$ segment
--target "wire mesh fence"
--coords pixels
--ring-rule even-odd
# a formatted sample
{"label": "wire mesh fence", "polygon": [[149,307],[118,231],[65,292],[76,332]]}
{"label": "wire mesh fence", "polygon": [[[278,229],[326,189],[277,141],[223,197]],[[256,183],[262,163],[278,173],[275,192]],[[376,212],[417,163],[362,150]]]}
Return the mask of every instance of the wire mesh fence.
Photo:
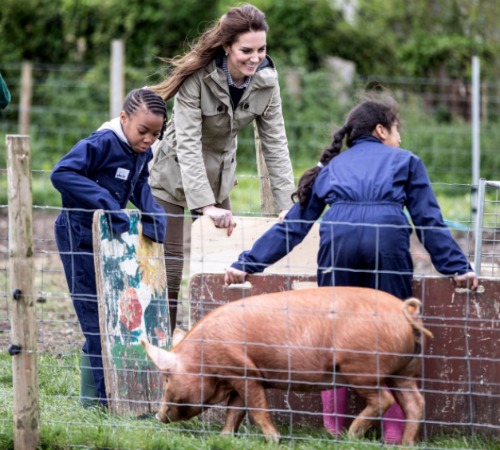
{"label": "wire mesh fence", "polygon": [[[218,437],[225,418],[225,406],[217,404],[198,419],[164,426],[151,417],[131,418],[109,415],[97,409],[85,410],[79,406],[80,373],[78,367],[83,338],[68,291],[53,231],[55,218],[60,211],[58,197],[49,180],[49,172],[56,160],[108,118],[108,87],[99,80],[107,79],[106,68],[36,65],[30,132],[33,142],[33,218],[37,337],[37,357],[42,400],[41,425],[44,441],[55,448],[77,448],[95,446],[115,448],[199,448],[210,439],[213,449],[223,445]],[[426,341],[421,360],[423,367],[417,384],[427,401],[420,436],[423,448],[490,448],[500,434],[500,420],[497,411],[500,388],[500,364],[496,347],[500,324],[497,278],[497,185],[491,184],[486,188],[481,243],[482,292],[475,294],[454,291],[448,279],[439,278],[426,251],[412,235],[411,250],[415,271],[414,294],[423,302],[424,322],[437,338]],[[331,133],[348,109],[350,94],[373,82],[390,87],[400,101],[406,125],[403,131],[403,146],[415,152],[424,160],[453,234],[470,261],[477,256],[470,178],[471,172],[470,85],[454,80],[379,79],[355,81],[342,95],[330,88],[330,74],[315,74],[314,83],[303,73],[298,83],[309,90],[298,92],[288,88],[288,73],[283,71],[282,90],[287,132],[294,165],[308,167],[315,164],[317,155],[329,142]],[[187,219],[180,324],[189,330],[215,306],[263,292],[290,290],[315,282],[314,264],[301,253],[298,260],[288,260],[279,274],[254,278],[251,286],[224,289],[220,271],[237,255],[237,249],[248,248],[249,227],[232,250],[223,254],[207,255],[206,241],[211,238],[206,228],[191,236],[191,223]],[[383,445],[383,431],[378,421],[375,428],[375,442],[332,437],[324,428],[320,394],[270,390],[268,407],[272,412],[285,446],[296,448],[323,448],[333,442],[340,448],[377,448]],[[483,83],[481,114],[482,175],[494,179],[499,168],[497,123],[499,107],[498,83]],[[9,309],[13,300],[8,276],[9,242],[8,206],[0,192],[0,344],[6,349],[11,343]],[[260,218],[259,181],[255,175],[241,176],[231,198],[235,214],[248,218]],[[11,447],[13,389],[11,371],[11,357],[4,354],[0,364],[1,376],[0,441]],[[20,66],[2,64],[1,71],[13,91],[13,102],[7,111],[3,111],[0,127],[3,133],[17,133]],[[227,448],[261,448],[263,431],[246,415],[236,439],[228,439]],[[255,152],[252,131],[250,126],[240,137],[239,158],[245,170],[251,172]],[[348,425],[364,406],[363,400],[350,389],[346,418]],[[6,170],[0,170],[0,191],[6,193],[8,188]],[[204,407],[207,399],[198,396],[194,402],[180,400],[175,402]],[[281,354],[288,359],[297,348],[289,344]],[[240,340],[236,346],[247,351],[249,342]],[[364,362],[369,355],[360,350],[356,358]],[[441,431],[448,435],[447,440],[440,444],[438,437]],[[375,361],[380,364],[385,354],[379,351]],[[246,388],[244,397],[252,397],[255,392]],[[266,315],[274,322],[281,322],[268,311]],[[216,341],[215,346],[219,351],[225,343]],[[136,81],[143,84],[144,74],[139,74]],[[256,376],[247,376],[243,379],[250,383]],[[314,242],[302,252],[314,250]],[[314,111],[307,109],[307,103],[313,103]],[[228,365],[215,364],[220,369],[227,369]],[[0,151],[4,154],[4,143],[0,141]],[[252,406],[253,411],[263,411],[261,407]],[[197,368],[206,371],[210,368],[202,365]],[[450,439],[457,432],[458,442]],[[149,371],[157,372],[151,363]]]}
{"label": "wire mesh fence", "polygon": [[[412,240],[412,256],[415,266],[414,295],[422,301],[424,325],[436,336],[433,340],[427,339],[418,354],[422,369],[416,383],[427,401],[419,437],[423,448],[447,448],[451,441],[441,445],[436,439],[442,433],[449,436],[460,435],[460,448],[487,448],[498,436],[500,424],[496,406],[499,400],[500,382],[498,378],[500,362],[496,349],[500,324],[498,312],[497,281],[494,272],[481,280],[482,289],[478,294],[456,291],[448,279],[438,277],[425,251],[416,240]],[[67,448],[92,445],[96,434],[106,434],[106,446],[113,448],[147,448],[135,442],[126,429],[142,437],[155,433],[182,448],[216,438],[225,420],[225,406],[219,401],[199,419],[163,425],[151,417],[133,417],[111,416],[97,410],[85,410],[79,406],[79,356],[83,339],[69,295],[53,233],[54,219],[61,210],[43,199],[33,210],[36,311],[38,333],[37,356],[42,402],[41,426],[45,441],[56,447]],[[289,260],[279,274],[252,277],[251,286],[223,287],[223,269],[247,243],[239,236],[237,246],[224,254],[221,241],[213,243],[223,254],[208,255],[209,231],[199,223],[188,243],[201,243],[196,252],[186,244],[181,326],[189,330],[214,307],[259,293],[285,290],[299,292],[301,287],[308,287],[315,283],[315,268],[306,268],[306,253],[315,253],[317,242],[302,250],[298,260]],[[374,448],[383,445],[383,422],[377,420],[372,441],[358,441],[344,435],[337,439],[324,430],[321,393],[269,390],[267,407],[250,405],[249,409],[258,412],[269,409],[285,446],[296,448],[319,448],[334,442],[342,448]],[[263,326],[262,336],[274,328],[283,344],[257,342],[253,339],[221,339],[220,334],[204,337],[205,342],[198,346],[203,356],[212,351],[221,356],[225,347],[236,348],[247,355],[251,347],[262,348],[265,355],[274,355],[263,372],[272,371],[277,358],[284,358],[285,369],[276,371],[290,380],[297,372],[302,374],[302,383],[318,389],[313,373],[290,369],[295,358],[318,360],[317,349],[327,352],[326,346],[302,344],[287,340],[292,332],[299,336],[308,336],[307,322],[327,313],[307,313],[289,308],[285,314],[299,316],[302,329],[287,326],[278,333],[283,322],[283,312],[274,314],[265,303],[263,315],[269,322],[267,326],[260,315],[256,322]],[[0,338],[3,349],[9,346],[11,292],[8,279],[8,252],[9,232],[7,224],[8,205],[3,205],[0,232],[1,257],[0,278],[1,293]],[[11,358],[5,354],[1,362],[3,410],[0,421],[0,439],[8,440],[13,421],[11,408],[13,390],[8,375]],[[405,349],[357,348],[351,352],[359,365],[368,366],[369,357],[381,368],[387,356],[413,358],[416,348]],[[263,435],[255,420],[246,415],[234,441],[229,439],[228,448],[260,448]],[[221,362],[222,356],[210,364],[202,356],[191,374],[214,378],[223,386],[229,369],[242,369],[238,364]],[[467,256],[473,261],[474,233],[470,221],[457,222],[449,220],[450,227]],[[348,392],[348,406],[344,413],[347,426],[363,408],[366,402],[351,388]],[[190,399],[180,398],[172,401],[187,407],[202,408],[213,402],[203,392],[211,387],[202,383],[203,389]],[[250,383],[267,375],[250,373],[243,362],[244,398],[255,396]],[[45,198],[51,199],[48,171],[34,171],[33,178],[46,187]],[[245,202],[249,207],[235,214],[258,221],[258,202]],[[355,345],[361,333],[351,326],[353,334],[348,343]],[[235,325],[232,313],[220,330]],[[259,185],[255,177],[244,178],[245,183]],[[252,231],[242,223],[240,229],[243,236]],[[470,186],[450,186],[449,189],[470,190]],[[349,384],[348,379],[335,379],[339,385]],[[236,402],[233,408],[235,414],[243,408]],[[358,317],[361,328],[366,328],[366,321]],[[148,370],[158,373],[151,363]],[[160,410],[162,402],[151,408]],[[139,363],[131,357],[131,365]],[[388,318],[378,315],[384,323]],[[191,441],[181,441],[187,435]]]}

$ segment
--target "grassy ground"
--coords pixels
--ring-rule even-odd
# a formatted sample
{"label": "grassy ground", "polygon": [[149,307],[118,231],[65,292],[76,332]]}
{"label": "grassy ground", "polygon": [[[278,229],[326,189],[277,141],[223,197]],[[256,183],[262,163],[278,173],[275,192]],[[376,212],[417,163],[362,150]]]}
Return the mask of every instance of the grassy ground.
{"label": "grassy ground", "polygon": [[[82,338],[67,291],[58,255],[54,245],[52,231],[55,211],[36,211],[37,217],[34,222],[38,337],[38,372],[40,389],[41,435],[40,449],[68,449],[72,448],[97,449],[213,449],[222,450],[290,448],[297,449],[320,449],[327,448],[350,449],[371,449],[382,447],[381,442],[375,438],[355,441],[346,438],[334,441],[325,430],[282,423],[280,430],[283,437],[280,446],[266,444],[258,429],[247,423],[241,427],[239,436],[223,439],[219,435],[222,424],[199,419],[164,426],[151,418],[142,420],[119,417],[99,409],[83,409],[78,404],[79,379],[78,360]],[[11,357],[4,351],[0,356],[0,449],[13,449],[13,395]],[[9,315],[7,305],[10,300],[7,273],[8,239],[5,228],[6,216],[2,217],[0,225],[0,250],[4,256],[0,262],[0,288],[3,294],[0,299],[0,345],[5,350],[9,343]],[[496,449],[500,446],[490,440],[471,437],[470,432],[460,436],[432,437],[421,442],[418,448],[433,449]],[[247,214],[258,214],[260,207],[258,200],[258,184],[255,179],[242,180],[235,191],[234,210]],[[446,219],[462,223],[470,223],[470,213],[467,194],[459,197],[440,196],[439,200]]]}
{"label": "grassy ground", "polygon": [[[208,422],[197,418],[188,421],[165,425],[158,422],[153,418],[140,419],[119,417],[99,408],[84,409],[78,405],[79,374],[77,368],[78,356],[75,352],[64,355],[39,354],[38,359],[40,395],[41,429],[40,449],[61,449],[79,448],[90,449],[151,450],[155,449],[190,450],[206,449],[215,450],[271,449],[291,448],[299,450],[330,448],[356,450],[369,450],[383,447],[382,443],[374,437],[370,439],[352,440],[346,437],[335,440],[323,429],[286,424],[281,424],[280,429],[282,440],[280,444],[268,445],[264,440],[259,430],[247,423],[242,426],[238,435],[224,438],[220,436],[221,423]],[[4,352],[0,356],[0,449],[13,449],[13,410],[11,357]],[[420,442],[417,448],[426,449],[495,449],[495,443],[489,440],[467,436],[443,436]]]}

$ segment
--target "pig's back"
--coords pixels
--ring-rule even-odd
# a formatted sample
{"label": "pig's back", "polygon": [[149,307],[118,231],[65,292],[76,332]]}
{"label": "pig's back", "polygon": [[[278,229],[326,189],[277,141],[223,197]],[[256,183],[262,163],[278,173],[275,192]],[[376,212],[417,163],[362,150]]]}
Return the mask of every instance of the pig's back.
{"label": "pig's back", "polygon": [[204,328],[203,335],[209,339],[210,335],[221,341],[243,342],[286,348],[292,346],[296,348],[339,348],[356,350],[361,348],[367,351],[399,351],[399,347],[388,342],[381,347],[380,338],[384,335],[390,335],[397,339],[399,334],[413,333],[411,327],[402,313],[402,301],[387,293],[372,289],[352,287],[323,287],[259,295],[229,303],[212,312],[198,324]]}

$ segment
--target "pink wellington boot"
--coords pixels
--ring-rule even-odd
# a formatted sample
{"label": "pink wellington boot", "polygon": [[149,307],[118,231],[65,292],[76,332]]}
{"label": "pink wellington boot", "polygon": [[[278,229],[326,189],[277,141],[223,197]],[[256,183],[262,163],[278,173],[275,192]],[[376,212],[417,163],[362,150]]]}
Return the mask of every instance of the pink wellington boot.
{"label": "pink wellington boot", "polygon": [[346,387],[334,388],[336,389],[321,392],[323,407],[323,422],[326,429],[335,437],[339,437],[343,431],[346,418],[346,413],[348,392]]}
{"label": "pink wellington boot", "polygon": [[401,408],[396,401],[386,412],[383,417],[382,426],[383,436],[385,443],[390,444],[401,444],[405,423],[405,416]]}

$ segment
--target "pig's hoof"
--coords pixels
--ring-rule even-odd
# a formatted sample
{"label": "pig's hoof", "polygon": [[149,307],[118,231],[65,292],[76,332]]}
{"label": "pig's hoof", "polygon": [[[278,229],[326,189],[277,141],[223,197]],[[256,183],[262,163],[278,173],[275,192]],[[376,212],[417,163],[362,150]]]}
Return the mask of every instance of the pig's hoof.
{"label": "pig's hoof", "polygon": [[265,440],[269,443],[279,443],[281,438],[280,434],[276,433],[277,434],[269,434],[265,436]]}

